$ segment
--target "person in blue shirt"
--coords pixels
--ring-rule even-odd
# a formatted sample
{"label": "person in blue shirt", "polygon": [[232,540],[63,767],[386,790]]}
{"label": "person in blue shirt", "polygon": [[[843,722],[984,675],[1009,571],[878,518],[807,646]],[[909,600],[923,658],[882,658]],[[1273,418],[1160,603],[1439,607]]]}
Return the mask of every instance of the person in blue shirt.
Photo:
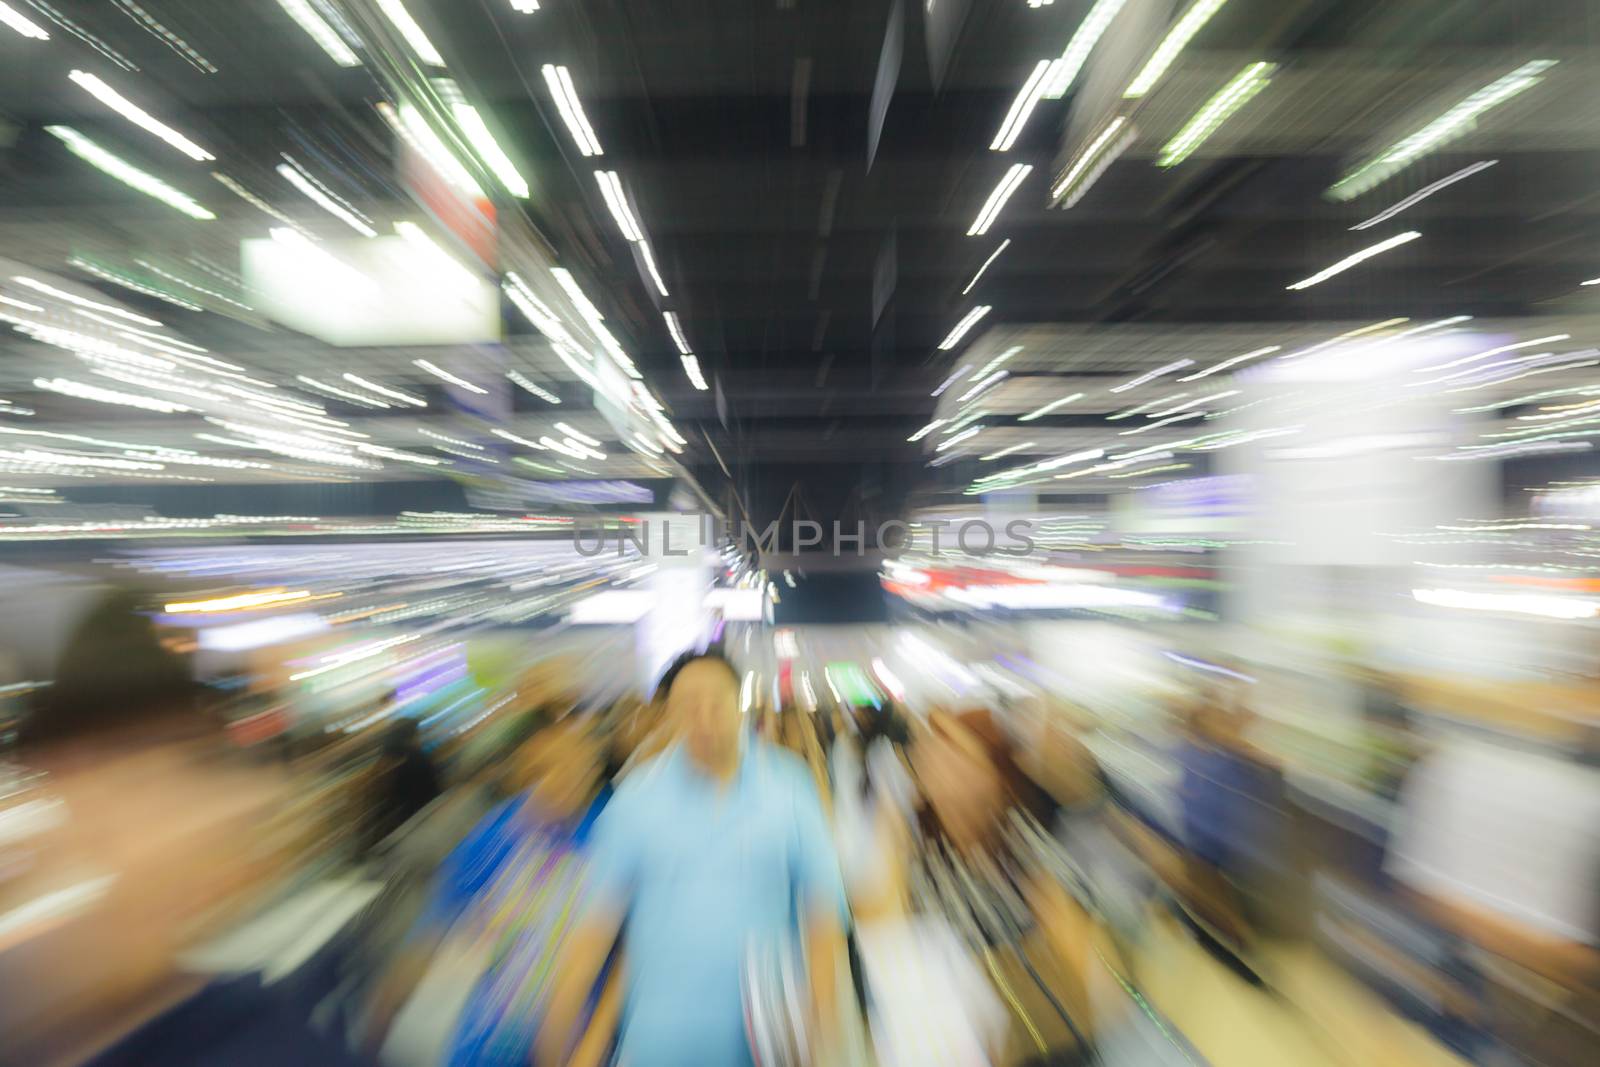
{"label": "person in blue shirt", "polygon": [[590,899],[583,919],[568,941],[537,1047],[539,1065],[567,1064],[580,1017],[599,971],[622,935],[624,992],[618,1061],[632,1067],[748,1067],[754,1062],[745,1022],[741,974],[749,952],[792,935],[803,941],[810,979],[811,1040],[825,1048],[834,1030],[835,981],[841,957],[844,897],[838,863],[814,781],[800,759],[752,739],[739,705],[740,677],[733,665],[716,653],[705,653],[680,664],[669,690],[666,714],[678,731],[676,744],[625,777],[592,833]]}

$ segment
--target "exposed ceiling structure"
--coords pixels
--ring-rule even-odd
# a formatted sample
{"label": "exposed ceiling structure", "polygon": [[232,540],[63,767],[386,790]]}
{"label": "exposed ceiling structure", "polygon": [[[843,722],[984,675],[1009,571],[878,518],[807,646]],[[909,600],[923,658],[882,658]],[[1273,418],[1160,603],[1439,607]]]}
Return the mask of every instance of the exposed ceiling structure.
{"label": "exposed ceiling structure", "polygon": [[[1564,333],[1572,350],[1600,342],[1582,282],[1599,275],[1600,197],[1591,180],[1600,137],[1592,7],[1574,0],[1394,4],[1365,0],[1081,0],[914,3],[883,0],[545,0],[258,0],[222,6],[200,0],[6,0],[16,18],[0,28],[0,283],[13,331],[0,344],[0,397],[35,413],[0,423],[268,465],[182,472],[220,484],[478,481],[642,482],[689,476],[721,507],[773,519],[797,482],[815,515],[889,516],[960,497],[999,450],[1062,455],[1122,433],[1108,385],[1184,358],[1202,367],[1269,345],[1292,351],[1372,322],[1470,317],[1481,332],[1527,338]],[[454,344],[335,344],[257,303],[240,246],[295,229],[338,253],[402,222],[421,225],[439,250],[499,285],[509,271],[560,321],[544,330],[498,291],[494,335]],[[360,467],[253,446],[215,410],[151,411],[36,386],[105,369],[38,323],[173,361],[69,299],[15,282],[19,276],[162,323],[141,328],[265,381],[369,448]],[[1019,345],[982,401],[984,432],[943,451],[919,427],[960,416],[962,388],[931,395],[963,365],[979,369]],[[94,165],[63,128],[162,183],[215,219],[196,218]],[[216,158],[198,160],[134,123],[74,71],[95,79]],[[452,168],[429,153],[440,142],[493,204],[491,225],[448,191]],[[69,485],[39,460],[13,458],[6,476],[22,486]],[[1421,234],[1302,289],[1290,286],[1412,230]],[[494,404],[481,408],[439,372],[493,383]],[[568,270],[613,338],[610,345],[551,268]],[[578,433],[605,459],[525,445]],[[101,468],[97,480],[153,486],[161,472]],[[1022,416],[1079,391],[1086,398],[1025,421]],[[1183,424],[1152,428],[1144,441],[1179,440]],[[426,401],[397,403],[348,376]],[[105,447],[53,439],[59,451]]]}

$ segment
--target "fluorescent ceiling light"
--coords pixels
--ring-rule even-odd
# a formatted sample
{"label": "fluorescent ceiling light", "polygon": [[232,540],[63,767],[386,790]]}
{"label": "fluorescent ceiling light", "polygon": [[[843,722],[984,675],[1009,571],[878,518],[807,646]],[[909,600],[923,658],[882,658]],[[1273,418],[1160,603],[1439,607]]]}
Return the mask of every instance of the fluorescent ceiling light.
{"label": "fluorescent ceiling light", "polygon": [[915,432],[907,438],[907,442],[916,442],[926,436],[940,426],[945,424],[949,420],[940,418],[942,419],[936,419]]}
{"label": "fluorescent ceiling light", "polygon": [[983,367],[973,373],[972,378],[976,379],[984,377],[1024,349],[1024,345],[1015,345],[1008,348],[991,360]]}
{"label": "fluorescent ceiling light", "polygon": [[493,428],[490,432],[494,435],[506,440],[537,450],[548,450],[545,444],[522,437],[514,433],[498,428]]}
{"label": "fluorescent ceiling light", "polygon": [[1118,115],[1098,134],[1066,170],[1051,190],[1052,201],[1059,201],[1064,209],[1071,208],[1084,196],[1109,166],[1136,140],[1137,132],[1127,121],[1126,117]]}
{"label": "fluorescent ceiling light", "polygon": [[1043,91],[1045,98],[1057,99],[1065,94],[1077,76],[1091,52],[1124,4],[1126,0],[1098,0],[1079,25],[1059,60],[1053,63]]}
{"label": "fluorescent ceiling light", "polygon": [[561,405],[561,400],[557,396],[533,382],[520,372],[514,369],[507,372],[508,379],[530,393],[554,405]]}
{"label": "fluorescent ceiling light", "polygon": [[396,133],[414,150],[433,166],[448,183],[475,200],[486,200],[486,196],[476,180],[451,149],[443,142],[418,109],[403,102],[397,110],[382,100],[376,106],[380,114]]}
{"label": "fluorescent ceiling light", "polygon": [[1161,78],[1181,51],[1198,32],[1225,4],[1227,0],[1197,0],[1173,26],[1123,93],[1124,99],[1137,99],[1147,94]]}
{"label": "fluorescent ceiling light", "polygon": [[656,263],[651,246],[647,241],[640,240],[636,244],[651,280],[662,297],[666,297],[670,295],[667,287]]}
{"label": "fluorescent ceiling light", "polygon": [[1291,360],[1323,350],[1350,339],[1410,321],[1408,317],[1397,317],[1373,323],[1346,332],[1329,339],[1289,353],[1278,358],[1281,360]]}
{"label": "fluorescent ceiling light", "polygon": [[1179,165],[1197,149],[1229,118],[1265,87],[1277,65],[1269,62],[1257,62],[1243,69],[1204,104],[1181,130],[1163,147],[1156,164],[1164,168]]}
{"label": "fluorescent ceiling light", "polygon": [[1407,231],[1356,252],[1312,275],[1295,283],[1289,285],[1285,288],[1292,291],[1304,290],[1355,266],[1368,259],[1418,238],[1422,235],[1417,231]]}
{"label": "fluorescent ceiling light", "polygon": [[1040,98],[1047,75],[1052,65],[1050,60],[1040,60],[1017,95],[994,138],[989,148],[994,151],[1007,151],[1013,146]]}
{"label": "fluorescent ceiling light", "polygon": [[948,377],[946,380],[931,393],[931,397],[938,397],[943,394],[946,390],[965,374],[973,368],[971,363],[962,366]]}
{"label": "fluorescent ceiling light", "polygon": [[618,173],[614,171],[596,171],[595,176],[605,201],[624,238],[630,242],[638,242],[644,239],[636,218],[627,201]]}
{"label": "fluorescent ceiling light", "polygon": [[1418,130],[1347,174],[1327,190],[1325,195],[1336,201],[1350,200],[1372,189],[1437,147],[1469,131],[1479,116],[1540,82],[1542,73],[1556,64],[1556,60],[1533,60],[1476,91]]}
{"label": "fluorescent ceiling light", "polygon": [[692,350],[687,341],[676,313],[669,311],[662,314],[675,345],[683,356],[692,354]]}
{"label": "fluorescent ceiling light", "polygon": [[1467,167],[1430,184],[1415,192],[1368,219],[1351,227],[1350,230],[1363,230],[1385,221],[1444,188],[1492,166],[1496,164],[1498,160],[1484,160]]}
{"label": "fluorescent ceiling light", "polygon": [[80,70],[71,70],[69,79],[129,121],[157,137],[195,161],[208,161],[216,159],[213,155],[182,134],[158,120],[129,100],[97,76]]}
{"label": "fluorescent ceiling light", "polygon": [[986,201],[967,233],[968,237],[986,234],[1009,199],[1033,169],[1032,165],[1024,164],[1013,164],[1002,177]]}
{"label": "fluorescent ceiling light", "polygon": [[46,41],[50,39],[49,34],[43,29],[25,17],[7,4],[0,0],[0,22],[8,26],[22,36],[41,41]]}
{"label": "fluorescent ceiling light", "polygon": [[985,455],[979,457],[980,461],[992,461],[1028,448],[1035,446],[1035,442],[1029,441],[1007,447],[996,452]]}
{"label": "fluorescent ceiling light", "polygon": [[212,172],[212,177],[239,197],[269,216],[291,227],[298,227],[298,223],[260,198],[229,176],[220,172]]}
{"label": "fluorescent ceiling light", "polygon": [[277,165],[276,171],[306,197],[365,237],[371,238],[376,236],[376,231],[350,208],[338,202],[291,161]]}
{"label": "fluorescent ceiling light", "polygon": [[378,6],[424,63],[437,67],[445,66],[444,60],[423,31],[399,0],[376,0]]}
{"label": "fluorescent ceiling light", "polygon": [[968,284],[962,291],[962,295],[969,293],[989,267],[1011,243],[1011,238],[1006,238],[984,262]]}
{"label": "fluorescent ceiling light", "polygon": [[1109,390],[1114,393],[1121,393],[1132,389],[1173,371],[1192,365],[1194,361],[1190,359],[1183,359],[1168,364],[1139,376]]}
{"label": "fluorescent ceiling light", "polygon": [[360,60],[345,41],[340,36],[306,0],[277,0],[280,6],[317,44],[338,66],[350,68],[361,65]]}
{"label": "fluorescent ceiling light", "polygon": [[979,305],[967,313],[955,326],[938,346],[940,350],[945,351],[953,349],[970,330],[992,310],[991,305]]}
{"label": "fluorescent ceiling light", "polygon": [[487,390],[445,370],[428,360],[419,358],[413,360],[414,365],[427,372],[449,383],[476,394],[487,395]]}
{"label": "fluorescent ceiling light", "polygon": [[603,321],[604,317],[578,284],[570,271],[558,267],[551,269],[551,273],[577,307],[581,315],[592,325]]}
{"label": "fluorescent ceiling light", "polygon": [[556,422],[553,426],[567,436],[592,447],[599,447],[602,442],[577,430],[564,422]]}
{"label": "fluorescent ceiling light", "polygon": [[34,387],[43,390],[86,400],[131,407],[163,413],[179,413],[193,410],[186,406],[141,395],[106,389],[62,378],[36,378],[33,382]]}
{"label": "fluorescent ceiling light", "polygon": [[958,398],[958,403],[964,403],[989,387],[1008,377],[1009,371],[1000,370],[986,377],[977,383]]}
{"label": "fluorescent ceiling light", "polygon": [[545,64],[542,72],[562,118],[582,155],[586,157],[604,154],[577,94],[568,67]]}
{"label": "fluorescent ceiling light", "polygon": [[1181,383],[1197,380],[1211,375],[1248,360],[1279,351],[1282,346],[1272,345],[1261,348],[1227,359],[1201,371],[1178,379]]}
{"label": "fluorescent ceiling light", "polygon": [[1600,285],[1600,278],[1596,278],[1588,280],[1580,282],[1580,285],[1585,286],[1589,286]]}
{"label": "fluorescent ceiling light", "polygon": [[684,354],[681,358],[681,362],[686,375],[697,390],[704,391],[709,388],[697,358],[692,354]]}
{"label": "fluorescent ceiling light", "polygon": [[1504,345],[1445,363],[1417,369],[1416,373],[1421,373],[1447,369],[1478,361],[1491,356],[1536,346],[1569,340],[1571,335],[1562,333]]}
{"label": "fluorescent ceiling light", "polygon": [[540,5],[539,0],[510,0],[511,7],[519,13],[530,14],[540,10]]}
{"label": "fluorescent ceiling light", "polygon": [[309,377],[304,375],[297,375],[297,381],[326,394],[341,398],[360,405],[382,409],[390,409],[392,405],[379,399],[352,392]]}
{"label": "fluorescent ceiling light", "polygon": [[509,194],[520,199],[526,199],[531,195],[528,184],[489,130],[482,116],[474,107],[462,101],[452,104],[452,113],[470,145]]}
{"label": "fluorescent ceiling light", "polygon": [[943,452],[959,443],[975,436],[983,430],[983,426],[972,426],[936,445],[936,452]]}
{"label": "fluorescent ceiling light", "polygon": [[119,307],[88,299],[25,276],[14,276],[11,280],[15,283],[35,291],[79,307],[102,311],[139,324],[154,327],[165,327],[162,322],[131,312]]}
{"label": "fluorescent ceiling light", "polygon": [[46,131],[61,140],[71,152],[98,169],[137,190],[160,201],[192,218],[203,221],[214,220],[216,215],[167,183],[117,157],[74,129],[62,126],[46,126]]}
{"label": "fluorescent ceiling light", "polygon": [[1079,392],[1050,402],[1020,417],[1019,421],[1024,422],[1033,421],[1067,404],[1083,398],[1086,394]]}
{"label": "fluorescent ceiling light", "polygon": [[427,406],[426,400],[380,384],[346,371],[342,376],[345,381],[379,394],[402,402],[412,406],[423,407]]}

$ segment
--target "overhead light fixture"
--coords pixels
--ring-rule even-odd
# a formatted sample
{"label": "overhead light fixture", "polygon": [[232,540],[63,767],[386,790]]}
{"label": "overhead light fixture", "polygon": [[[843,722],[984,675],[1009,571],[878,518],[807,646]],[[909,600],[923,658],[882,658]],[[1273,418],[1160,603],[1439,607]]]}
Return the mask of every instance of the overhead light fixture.
{"label": "overhead light fixture", "polygon": [[697,357],[690,353],[685,353],[681,358],[681,363],[685,372],[691,383],[697,390],[706,391],[709,387],[704,377]]}
{"label": "overhead light fixture", "polygon": [[447,371],[426,359],[414,359],[413,364],[440,379],[475,394],[488,395],[488,390]]}
{"label": "overhead light fixture", "polygon": [[1123,115],[1115,116],[1066,169],[1051,189],[1051,199],[1065,209],[1070,209],[1085,196],[1104,172],[1137,138],[1137,131]]}
{"label": "overhead light fixture", "polygon": [[1035,442],[1029,441],[1007,447],[996,452],[978,457],[980,461],[984,462],[996,460],[1003,457],[1035,446]]}
{"label": "overhead light fixture", "polygon": [[559,112],[580,152],[586,157],[604,154],[577,94],[568,67],[547,64],[542,67],[542,72]]}
{"label": "overhead light fixture", "polygon": [[1154,87],[1186,45],[1224,5],[1228,0],[1197,0],[1172,27],[1123,93],[1124,99],[1135,99],[1143,97]]}
{"label": "overhead light fixture", "polygon": [[507,372],[508,379],[531,394],[554,405],[560,405],[561,401],[559,397],[530,380],[520,372],[514,369]]}
{"label": "overhead light fixture", "polygon": [[975,436],[983,430],[983,426],[972,426],[939,443],[935,448],[935,452],[943,452],[958,444]]}
{"label": "overhead light fixture", "polygon": [[340,202],[300,168],[293,160],[285,157],[288,162],[277,164],[276,172],[310,200],[366,238],[376,237],[376,231],[350,207]]}
{"label": "overhead light fixture", "polygon": [[1061,57],[1053,63],[1042,93],[1046,98],[1055,99],[1062,97],[1068,91],[1093,49],[1123,6],[1126,0],[1097,0],[1074,33]]}
{"label": "overhead light fixture", "polygon": [[1422,373],[1448,369],[1474,362],[1496,355],[1527,348],[1569,340],[1572,335],[1563,333],[1499,346],[1445,363],[1416,369],[1415,373]]}
{"label": "overhead light fixture", "polygon": [[1033,421],[1065,405],[1081,399],[1087,394],[1080,392],[1054,400],[1020,417],[1018,421],[1023,422]]}
{"label": "overhead light fixture", "polygon": [[576,281],[575,277],[566,268],[551,268],[551,273],[577,307],[582,317],[592,325],[603,321],[604,317]]}
{"label": "overhead light fixture", "polygon": [[965,403],[990,386],[995,384],[1009,376],[1009,371],[999,370],[979,381],[958,398],[958,403]]}
{"label": "overhead light fixture", "polygon": [[249,204],[278,221],[296,228],[299,224],[271,205],[267,203],[229,176],[220,172],[212,172],[211,177]]}
{"label": "overhead light fixture", "polygon": [[79,307],[100,311],[146,326],[164,328],[165,323],[128,311],[123,308],[82,297],[26,276],[13,276],[12,281],[29,289]]}
{"label": "overhead light fixture", "polygon": [[144,283],[112,270],[107,269],[80,257],[74,257],[68,260],[70,265],[111,283],[127,289],[189,311],[200,312],[205,310],[202,306],[180,297],[175,294]]}
{"label": "overhead light fixture", "polygon": [[614,171],[595,171],[595,177],[600,187],[604,199],[624,238],[630,242],[638,242],[644,239],[636,218],[627,201],[618,173]]}
{"label": "overhead light fixture", "polygon": [[527,199],[530,195],[530,187],[488,128],[481,114],[472,106],[463,101],[457,101],[452,104],[452,113],[470,145],[507,192],[519,199]]}
{"label": "overhead light fixture", "polygon": [[692,355],[692,350],[687,341],[678,318],[676,312],[663,312],[663,317],[673,341],[682,355]]}
{"label": "overhead light fixture", "polygon": [[967,232],[967,236],[978,236],[986,234],[1011,196],[1031,172],[1033,168],[1030,164],[1013,164],[997,184]]}
{"label": "overhead light fixture", "polygon": [[1196,150],[1224,123],[1267,85],[1278,65],[1268,62],[1257,62],[1246,67],[1210,98],[1163,148],[1157,160],[1158,167],[1169,168],[1180,164]]}
{"label": "overhead light fixture", "polygon": [[1422,235],[1417,231],[1407,231],[1358,251],[1344,258],[1316,273],[1295,283],[1289,285],[1285,288],[1292,291],[1304,290],[1353,267],[1368,259],[1418,238]]}
{"label": "overhead light fixture", "polygon": [[46,131],[60,140],[71,152],[98,169],[137,190],[160,201],[194,219],[205,221],[214,220],[216,215],[176,188],[114,155],[77,131],[69,127],[52,125],[45,127]]}
{"label": "overhead light fixture", "polygon": [[991,151],[1007,151],[1013,146],[1040,99],[1052,62],[1048,60],[1040,60],[1026,80],[1006,115],[990,146]]}
{"label": "overhead light fixture", "polygon": [[41,41],[46,41],[50,39],[48,32],[22,15],[12,7],[0,0],[0,22],[6,25],[22,36]]}
{"label": "overhead light fixture", "polygon": [[556,422],[553,426],[567,436],[591,447],[598,447],[602,445],[600,441],[575,429],[564,422]]}
{"label": "overhead light fixture", "polygon": [[1543,72],[1556,64],[1556,60],[1533,60],[1476,91],[1415,132],[1348,173],[1326,191],[1325,196],[1336,201],[1350,200],[1370,190],[1441,145],[1467,132],[1484,113],[1539,83]]}
{"label": "overhead light fixture", "polygon": [[1176,379],[1181,382],[1187,382],[1197,380],[1211,375],[1248,360],[1279,351],[1282,346],[1272,345],[1253,350],[1220,362],[1197,373]]}
{"label": "overhead light fixture", "polygon": [[311,5],[307,0],[277,0],[278,4],[325,53],[339,66],[349,68],[361,65],[361,61],[340,35]]}
{"label": "overhead light fixture", "polygon": [[35,388],[81,399],[163,413],[179,413],[191,411],[189,407],[147,396],[106,389],[73,380],[58,378],[35,378],[32,383]]}
{"label": "overhead light fixture", "polygon": [[1498,160],[1484,160],[1467,167],[1430,184],[1408,196],[1368,219],[1351,227],[1350,230],[1364,230],[1385,221],[1446,187],[1495,165]]}
{"label": "overhead light fixture", "polygon": [[947,351],[955,348],[967,333],[993,309],[990,305],[979,305],[973,309],[957,323],[938,346],[941,351]]}
{"label": "overhead light fixture", "polygon": [[985,260],[971,280],[962,291],[962,296],[969,293],[989,267],[1010,244],[1012,239],[1008,238],[1003,240],[990,256]]}
{"label": "overhead light fixture", "polygon": [[917,431],[907,438],[907,442],[915,442],[920,440],[939,427],[947,423],[947,419],[940,418],[932,421]]}
{"label": "overhead light fixture", "polygon": [[1167,374],[1193,364],[1193,359],[1181,359],[1140,375],[1121,385],[1111,388],[1111,393],[1119,393],[1127,391]]}
{"label": "overhead light fixture", "polygon": [[400,0],[376,0],[377,5],[423,62],[436,67],[445,67],[445,61],[420,27],[406,9]]}
{"label": "overhead light fixture", "polygon": [[537,450],[547,450],[547,444],[526,438],[500,428],[493,428],[490,432],[494,435],[506,440]]}
{"label": "overhead light fixture", "polygon": [[650,278],[662,297],[666,297],[670,295],[667,287],[656,263],[651,246],[648,242],[643,240],[635,242]]}
{"label": "overhead light fixture", "polygon": [[1580,282],[1580,286],[1589,286],[1600,285],[1600,277]]}
{"label": "overhead light fixture", "polygon": [[69,73],[69,79],[129,121],[157,137],[195,161],[208,161],[216,159],[213,155],[179,132],[150,115],[97,76],[77,69]]}
{"label": "overhead light fixture", "polygon": [[1277,358],[1285,361],[1298,358],[1321,351],[1351,339],[1408,322],[1409,317],[1396,317],[1377,322],[1342,333],[1332,338],[1286,354]]}
{"label": "overhead light fixture", "polygon": [[383,100],[374,105],[379,113],[401,139],[437,170],[447,183],[474,200],[488,200],[486,194],[452,149],[446,145],[417,108],[404,102],[396,110]]}
{"label": "overhead light fixture", "polygon": [[411,395],[400,390],[391,388],[372,381],[352,373],[346,372],[342,376],[345,381],[383,396],[400,401],[411,406],[426,407],[427,403],[425,399]]}
{"label": "overhead light fixture", "polygon": [[969,363],[964,365],[953,373],[939,386],[931,393],[931,397],[938,397],[943,394],[946,390],[970,370],[972,370],[972,364]]}
{"label": "overhead light fixture", "polygon": [[511,7],[518,13],[529,14],[540,10],[540,5],[539,0],[510,0]]}
{"label": "overhead light fixture", "polygon": [[330,395],[364,406],[382,409],[390,409],[392,405],[379,399],[352,392],[304,375],[298,375],[296,380],[320,392]]}
{"label": "overhead light fixture", "polygon": [[984,378],[1001,365],[1023,350],[1025,346],[1021,345],[1015,345],[1006,349],[972,374],[972,379]]}

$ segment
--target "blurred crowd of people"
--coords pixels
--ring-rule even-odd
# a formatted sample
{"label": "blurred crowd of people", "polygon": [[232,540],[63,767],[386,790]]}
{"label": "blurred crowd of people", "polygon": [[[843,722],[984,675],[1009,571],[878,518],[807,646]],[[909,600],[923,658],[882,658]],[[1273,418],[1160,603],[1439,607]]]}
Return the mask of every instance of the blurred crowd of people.
{"label": "blurred crowd of people", "polygon": [[[138,1064],[592,1065],[742,1067],[1225,1063],[1258,1035],[1202,1036],[1186,1000],[1169,996],[1173,943],[1204,954],[1206,978],[1275,998],[1273,1009],[1314,1033],[1327,1063],[1592,1063],[1600,998],[1600,789],[1592,728],[1562,749],[1424,727],[1399,678],[1363,673],[1358,768],[1335,794],[1309,787],[1262,738],[1254,689],[1238,671],[1205,674],[1170,711],[1168,736],[1138,738],[1058,700],[910,709],[892,701],[806,710],[742,705],[740,669],[717,648],[683,654],[650,698],[591,705],[558,660],[530,667],[503,709],[465,734],[434,738],[411,717],[388,718],[337,743],[267,754],[230,745],[153,632],[137,632],[26,720],[0,785],[0,1062]],[[243,965],[201,967],[194,952],[327,879],[351,875],[364,890],[328,937],[279,970],[312,975],[288,994]],[[1166,761],[1143,772],[1125,757],[1142,748]],[[331,904],[290,922],[299,937]],[[111,660],[139,664],[138,678],[117,673]]]}

